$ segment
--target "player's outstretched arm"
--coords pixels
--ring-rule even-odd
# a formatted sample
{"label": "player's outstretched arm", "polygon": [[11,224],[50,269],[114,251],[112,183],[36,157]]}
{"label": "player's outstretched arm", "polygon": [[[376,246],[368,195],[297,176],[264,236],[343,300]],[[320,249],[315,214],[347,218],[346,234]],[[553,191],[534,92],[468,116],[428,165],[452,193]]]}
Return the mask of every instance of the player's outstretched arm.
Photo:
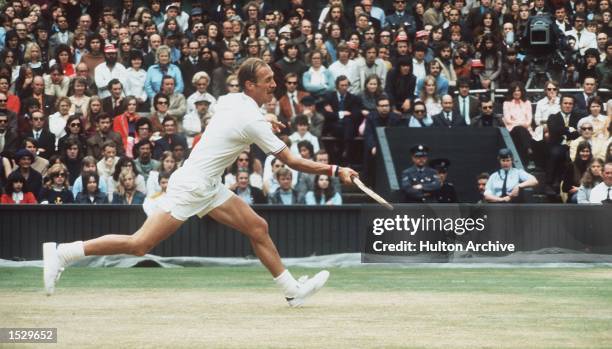
{"label": "player's outstretched arm", "polygon": [[358,176],[358,173],[352,169],[347,167],[343,167],[315,162],[310,160],[304,159],[293,154],[288,148],[285,148],[275,156],[277,157],[291,168],[298,171],[315,174],[322,174],[330,176],[335,176],[339,177],[342,183],[351,184],[352,182],[351,177]]}

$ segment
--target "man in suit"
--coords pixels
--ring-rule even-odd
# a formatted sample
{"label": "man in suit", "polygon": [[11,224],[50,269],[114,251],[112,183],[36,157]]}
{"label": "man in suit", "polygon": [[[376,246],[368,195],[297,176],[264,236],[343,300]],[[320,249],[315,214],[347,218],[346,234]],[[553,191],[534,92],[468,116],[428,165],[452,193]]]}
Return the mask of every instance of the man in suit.
{"label": "man in suit", "polygon": [[188,149],[186,140],[185,136],[181,135],[177,133],[177,123],[176,119],[170,116],[166,116],[162,122],[163,130],[163,134],[161,138],[155,141],[155,145],[153,151],[153,158],[157,160],[161,158],[162,153],[173,149],[173,145],[176,143],[183,145],[183,149]]}
{"label": "man in suit", "polygon": [[114,142],[119,156],[122,156],[124,152],[123,142],[120,134],[117,133],[112,130],[112,117],[107,114],[103,113],[98,115],[96,119],[97,127],[96,133],[87,139],[87,155],[92,156],[97,160],[101,160],[103,155],[103,144],[109,140]]}
{"label": "man in suit", "polygon": [[[55,106],[56,98],[53,96],[47,95],[44,93],[45,89],[45,85],[44,80],[42,76],[35,76],[32,81],[32,95],[24,95],[23,99],[30,97],[32,97],[37,100],[45,116],[55,113]],[[21,113],[26,113],[28,112],[25,108],[26,103],[22,104]]]}
{"label": "man in suit", "polygon": [[488,97],[484,97],[480,102],[480,114],[471,120],[470,127],[506,127],[501,116],[497,115],[493,112],[494,108],[493,101]]}
{"label": "man in suit", "polygon": [[480,0],[480,6],[474,7],[470,9],[467,16],[466,25],[469,28],[474,28],[481,25],[482,21],[482,17],[487,10],[491,10],[491,0]]}
{"label": "man in suit", "polygon": [[571,140],[578,138],[580,135],[577,129],[577,124],[581,117],[579,113],[574,110],[574,97],[571,95],[563,95],[560,102],[562,110],[558,113],[550,115],[547,121],[548,133],[548,137],[545,141],[544,153],[546,178],[546,190],[547,194],[554,194],[558,193],[558,184],[562,175],[563,167],[567,160],[567,154],[568,150],[567,143]]}
{"label": "man in suit", "polygon": [[469,79],[461,78],[458,81],[458,87],[459,91],[458,95],[453,98],[454,105],[456,106],[457,111],[465,121],[467,125],[471,125],[471,120],[479,114],[480,110],[480,104],[479,100],[475,97],[469,95],[470,85]]}
{"label": "man in suit", "polygon": [[597,49],[596,35],[587,30],[585,26],[586,18],[585,14],[576,14],[574,21],[574,27],[572,30],[565,32],[565,36],[572,36],[576,38],[576,47],[580,52],[581,55],[584,55],[585,51],[590,48],[594,48]]}
{"label": "man in suit", "polygon": [[376,134],[376,127],[396,127],[406,125],[399,114],[392,112],[390,99],[386,96],[382,94],[377,100],[376,112],[371,112],[366,119],[366,125],[364,133],[364,178],[369,185],[373,185],[375,182],[375,158],[378,151],[378,140]]}
{"label": "man in suit", "polygon": [[189,51],[189,55],[183,59],[179,66],[182,76],[184,83],[184,96],[189,97],[194,91],[195,93],[195,88],[191,82],[193,77],[196,73],[200,71],[204,71],[206,67],[204,65],[199,59],[200,51],[200,46],[199,41],[193,40],[188,43]]}
{"label": "man in suit", "polygon": [[235,57],[231,51],[227,50],[222,53],[221,58],[221,66],[213,70],[211,79],[212,89],[212,93],[214,97],[218,99],[218,97],[227,93],[226,80],[234,71]]}
{"label": "man in suit", "polygon": [[49,57],[54,57],[56,48],[61,44],[64,44],[70,46],[72,43],[75,34],[69,31],[69,24],[66,16],[60,15],[62,16],[58,16],[56,20],[59,31],[52,35],[49,39]]}
{"label": "man in suit", "polygon": [[304,107],[301,102],[304,97],[310,95],[308,92],[298,90],[299,79],[296,73],[291,72],[285,75],[284,80],[286,91],[279,99],[280,116],[279,120],[285,123],[300,114],[304,113]]}
{"label": "man in suit", "polygon": [[583,81],[583,92],[579,93],[575,96],[574,111],[578,113],[581,116],[586,116],[590,114],[588,106],[590,99],[596,95],[596,90],[597,86],[595,78],[586,76]]}
{"label": "man in suit", "polygon": [[104,112],[114,118],[118,115],[122,114],[125,110],[123,103],[123,99],[124,95],[122,83],[117,79],[112,79],[108,84],[108,89],[111,93],[111,95],[103,99],[102,100],[102,107]]}
{"label": "man in suit", "polygon": [[18,135],[12,127],[9,127],[9,118],[6,113],[0,112],[0,153],[7,157],[12,157],[17,149],[18,145]]}
{"label": "man in suit", "polygon": [[342,157],[345,161],[349,159],[349,153],[351,149],[351,142],[354,138],[357,125],[361,124],[361,115],[360,111],[361,103],[358,97],[348,92],[350,85],[349,79],[344,74],[337,77],[335,82],[336,90],[325,95],[322,105],[322,112],[325,118],[324,130],[324,134],[329,134],[343,141]]}
{"label": "man in suit", "polygon": [[23,135],[23,138],[32,137],[38,144],[38,155],[48,160],[55,152],[55,135],[49,131],[45,125],[48,117],[38,110],[32,112],[29,121],[32,129]]}
{"label": "man in suit", "polygon": [[432,117],[433,121],[432,127],[442,127],[451,128],[458,127],[467,126],[465,119],[455,110],[454,105],[453,98],[449,95],[444,95],[442,98],[442,107],[443,109],[441,113],[437,114]]}

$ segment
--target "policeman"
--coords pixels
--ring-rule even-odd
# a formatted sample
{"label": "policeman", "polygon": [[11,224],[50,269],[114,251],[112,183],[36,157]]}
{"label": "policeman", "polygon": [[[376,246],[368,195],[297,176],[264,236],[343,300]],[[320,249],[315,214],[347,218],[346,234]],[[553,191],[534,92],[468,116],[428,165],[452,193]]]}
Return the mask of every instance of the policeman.
{"label": "policeman", "polygon": [[443,158],[435,159],[430,161],[429,165],[436,170],[439,179],[441,183],[441,188],[433,194],[438,203],[457,203],[457,197],[455,189],[453,184],[447,181],[448,172],[448,168],[450,165],[450,160]]}
{"label": "policeman", "polygon": [[401,187],[405,195],[405,202],[412,203],[432,203],[437,202],[433,194],[440,189],[441,185],[435,170],[426,166],[429,148],[425,145],[419,144],[410,149],[412,156],[412,161],[414,165],[403,171],[401,175]]}
{"label": "policeman", "polygon": [[514,202],[518,200],[520,190],[525,188],[538,186],[538,182],[536,178],[522,169],[513,168],[513,154],[508,148],[499,149],[498,156],[498,160],[500,164],[500,169],[492,174],[487,182],[484,197],[487,202],[503,203]]}

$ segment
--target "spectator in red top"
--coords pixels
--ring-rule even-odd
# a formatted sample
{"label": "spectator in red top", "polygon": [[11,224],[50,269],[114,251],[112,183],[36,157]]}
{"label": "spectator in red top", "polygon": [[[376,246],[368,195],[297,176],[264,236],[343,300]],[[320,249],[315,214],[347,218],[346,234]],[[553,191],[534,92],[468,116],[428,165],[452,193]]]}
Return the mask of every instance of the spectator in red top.
{"label": "spectator in red top", "polygon": [[28,190],[27,182],[23,176],[18,172],[13,172],[7,179],[7,183],[5,189],[5,193],[0,198],[0,204],[36,204],[37,201],[33,193]]}
{"label": "spectator in red top", "polygon": [[20,112],[21,104],[19,97],[9,92],[10,82],[9,80],[10,78],[6,76],[0,76],[0,93],[4,93],[7,97],[6,109],[11,111],[17,114]]}
{"label": "spectator in red top", "polygon": [[114,118],[113,123],[113,131],[119,133],[122,138],[125,151],[127,156],[131,158],[132,154],[131,152],[134,142],[134,137],[136,133],[136,123],[141,117],[136,113],[137,105],[137,99],[133,96],[129,96],[123,99],[123,107],[126,111]]}

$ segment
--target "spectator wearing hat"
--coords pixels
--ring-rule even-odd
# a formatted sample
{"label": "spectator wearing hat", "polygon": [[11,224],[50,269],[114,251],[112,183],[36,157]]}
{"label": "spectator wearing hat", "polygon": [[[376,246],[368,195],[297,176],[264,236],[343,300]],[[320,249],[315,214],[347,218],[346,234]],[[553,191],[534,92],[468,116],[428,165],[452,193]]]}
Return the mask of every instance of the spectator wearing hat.
{"label": "spectator wearing hat", "polygon": [[202,133],[205,125],[212,116],[210,109],[211,101],[204,96],[198,96],[190,100],[194,105],[194,110],[193,110],[184,116],[182,124],[182,129],[186,137],[187,143],[190,149],[194,146],[194,137]]}
{"label": "spectator wearing hat", "polygon": [[145,90],[149,98],[151,99],[161,90],[164,77],[169,76],[175,79],[175,87],[174,91],[177,93],[182,93],[184,89],[182,75],[179,68],[170,61],[171,49],[165,45],[161,45],[156,51],[156,59],[157,63],[148,68],[145,83]]}
{"label": "spectator wearing hat", "polygon": [[[298,74],[291,72],[284,76],[284,84],[286,92],[279,98],[280,120],[288,121],[303,113],[304,109],[302,101],[305,97],[310,95],[310,93],[299,89],[300,84]],[[310,75],[307,71],[304,75],[304,79],[309,81],[306,85],[310,84]],[[325,80],[325,73],[323,77]]]}
{"label": "spectator wearing hat", "polygon": [[581,55],[584,55],[587,49],[592,48],[597,49],[597,44],[596,35],[585,28],[586,18],[584,14],[580,13],[575,15],[574,22],[574,26],[572,30],[565,32],[565,36],[572,36],[576,38],[575,49],[579,50]]}
{"label": "spectator wearing hat", "polygon": [[416,82],[417,78],[413,73],[413,59],[409,57],[400,57],[397,62],[397,65],[387,73],[385,88],[385,92],[390,99],[393,111],[397,113],[408,113],[412,107],[415,95]]}
{"label": "spectator wearing hat", "polygon": [[109,90],[109,82],[114,79],[116,79],[120,81],[122,85],[125,85],[126,69],[122,64],[117,62],[117,48],[112,44],[107,44],[104,48],[104,52],[105,62],[98,65],[94,71],[94,77],[100,98],[105,98],[110,96],[111,94]]}
{"label": "spectator wearing hat", "polygon": [[470,85],[471,89],[482,89],[484,88],[482,84],[481,78],[481,73],[484,71],[485,67],[481,60],[479,59],[472,59],[470,63],[471,72]]}
{"label": "spectator wearing hat", "polygon": [[[315,137],[320,138],[322,134],[323,128],[325,122],[325,118],[322,114],[317,111],[316,104],[316,99],[310,95],[306,95],[299,101],[303,109],[301,115],[305,115],[308,119],[309,127],[309,132],[315,136]],[[299,114],[290,119],[291,128],[293,132],[297,131],[296,119]]]}
{"label": "spectator wearing hat", "polygon": [[496,203],[507,203],[517,201],[521,190],[529,187],[533,187],[537,186],[538,182],[536,178],[522,169],[517,169],[513,167],[513,154],[509,149],[504,148],[498,152],[498,157],[500,169],[491,174],[487,182],[484,197],[487,202]]}
{"label": "spectator wearing hat", "polygon": [[450,160],[443,158],[438,158],[430,161],[429,166],[437,171],[437,175],[441,185],[440,189],[433,194],[435,198],[438,203],[457,203],[458,201],[456,191],[453,184],[447,180],[448,173],[448,169],[450,165]]}
{"label": "spectator wearing hat", "polygon": [[180,2],[173,2],[166,6],[166,12],[164,16],[163,21],[158,25],[158,29],[161,33],[164,23],[169,19],[175,19],[179,28],[182,33],[188,30],[189,19],[189,15],[185,12],[181,10]]}
{"label": "spectator wearing hat", "polygon": [[413,166],[402,171],[401,176],[401,188],[405,196],[404,202],[411,203],[434,203],[436,200],[434,193],[440,189],[441,184],[437,176],[437,172],[433,169],[427,166],[429,148],[423,144],[419,144],[412,147],[410,150],[412,157]]}
{"label": "spectator wearing hat", "polygon": [[19,174],[25,179],[27,186],[37,199],[42,187],[42,175],[31,167],[33,160],[33,156],[31,152],[26,149],[19,149],[15,154],[15,161],[18,167],[11,174]]}
{"label": "spectator wearing hat", "polygon": [[410,14],[406,7],[407,0],[394,0],[393,4],[394,10],[393,12],[385,17],[385,22],[387,26],[393,27],[397,28],[402,27],[407,30],[410,35],[414,35],[416,31],[416,25],[414,17]]}

